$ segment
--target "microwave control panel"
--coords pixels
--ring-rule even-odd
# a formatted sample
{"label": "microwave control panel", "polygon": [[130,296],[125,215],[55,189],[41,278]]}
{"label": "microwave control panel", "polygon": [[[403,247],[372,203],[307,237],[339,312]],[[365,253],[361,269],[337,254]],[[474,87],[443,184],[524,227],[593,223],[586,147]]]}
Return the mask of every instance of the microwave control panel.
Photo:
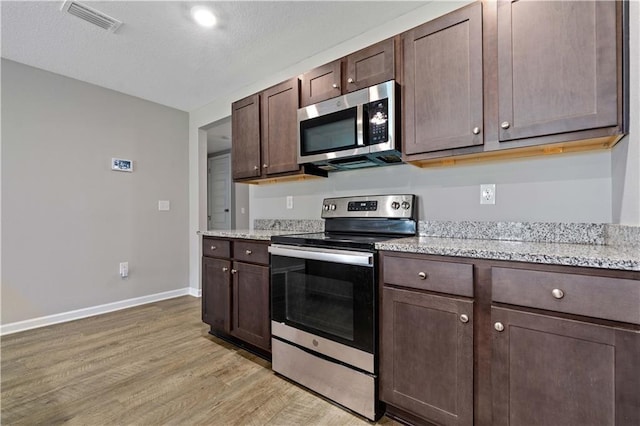
{"label": "microwave control panel", "polygon": [[374,144],[387,142],[389,138],[388,131],[388,98],[368,103],[368,113],[369,121],[368,128],[370,144]]}

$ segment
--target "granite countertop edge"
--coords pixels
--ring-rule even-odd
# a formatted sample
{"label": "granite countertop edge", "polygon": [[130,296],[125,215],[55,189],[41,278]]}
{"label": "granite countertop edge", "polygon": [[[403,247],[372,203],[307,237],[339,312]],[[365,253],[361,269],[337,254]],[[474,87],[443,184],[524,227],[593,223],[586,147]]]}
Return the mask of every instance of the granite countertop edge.
{"label": "granite countertop edge", "polygon": [[376,243],[375,247],[379,250],[398,252],[496,260],[516,261],[541,264],[559,265],[633,271],[640,271],[640,252],[637,248],[600,245],[533,242],[464,239],[429,237],[411,237]]}
{"label": "granite countertop edge", "polygon": [[[542,264],[571,266],[630,271],[640,271],[640,250],[634,247],[614,246],[591,244],[580,244],[494,240],[483,240],[431,237],[422,236],[397,239],[376,243],[375,248],[380,250],[409,253],[496,260],[515,261]],[[269,241],[272,236],[297,234],[301,231],[285,230],[255,230],[241,229],[239,230],[220,230],[198,231],[197,235],[224,238],[247,239],[261,241]]]}

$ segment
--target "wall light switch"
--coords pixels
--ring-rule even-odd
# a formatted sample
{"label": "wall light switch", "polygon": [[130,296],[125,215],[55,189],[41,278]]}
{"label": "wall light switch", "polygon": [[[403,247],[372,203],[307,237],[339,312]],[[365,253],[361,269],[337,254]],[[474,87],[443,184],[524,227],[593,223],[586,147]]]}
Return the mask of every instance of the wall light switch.
{"label": "wall light switch", "polygon": [[121,262],[119,266],[119,270],[121,278],[127,278],[129,269],[128,262]]}
{"label": "wall light switch", "polygon": [[158,210],[161,211],[169,211],[170,209],[170,201],[168,200],[159,200],[158,203]]}
{"label": "wall light switch", "polygon": [[286,208],[289,209],[293,209],[293,196],[287,196],[286,199]]}

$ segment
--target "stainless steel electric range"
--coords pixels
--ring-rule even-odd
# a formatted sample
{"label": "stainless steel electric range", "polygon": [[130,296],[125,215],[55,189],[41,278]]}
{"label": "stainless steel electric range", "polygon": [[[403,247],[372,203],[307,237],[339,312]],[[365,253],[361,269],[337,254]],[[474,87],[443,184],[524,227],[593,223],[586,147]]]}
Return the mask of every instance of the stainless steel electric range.
{"label": "stainless steel electric range", "polygon": [[271,254],[272,350],[272,367],[274,371],[314,391],[371,420],[379,418],[377,399],[378,351],[377,263],[376,242],[417,234],[417,220],[415,196],[405,194],[332,198],[324,199],[321,216],[325,221],[325,233],[273,236],[269,250]]}

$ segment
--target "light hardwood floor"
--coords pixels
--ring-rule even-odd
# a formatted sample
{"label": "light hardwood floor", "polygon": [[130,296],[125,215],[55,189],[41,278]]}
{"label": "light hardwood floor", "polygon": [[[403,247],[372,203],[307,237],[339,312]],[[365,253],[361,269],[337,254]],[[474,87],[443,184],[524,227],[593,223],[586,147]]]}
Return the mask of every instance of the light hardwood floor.
{"label": "light hardwood floor", "polygon": [[[63,423],[82,425],[163,425],[366,425],[370,423],[275,375],[270,369],[270,363],[208,334],[208,327],[200,321],[200,299],[187,296],[102,315],[9,335],[1,338],[1,424],[50,425]],[[384,417],[377,423],[388,425],[398,424]]]}

